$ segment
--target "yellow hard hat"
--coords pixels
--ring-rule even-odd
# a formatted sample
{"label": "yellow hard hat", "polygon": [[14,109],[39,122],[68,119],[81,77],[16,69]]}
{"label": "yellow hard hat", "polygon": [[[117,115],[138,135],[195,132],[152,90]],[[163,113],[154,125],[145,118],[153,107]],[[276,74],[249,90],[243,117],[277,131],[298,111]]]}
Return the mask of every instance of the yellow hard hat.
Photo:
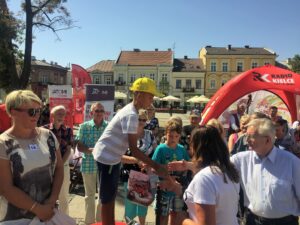
{"label": "yellow hard hat", "polygon": [[136,80],[134,82],[130,88],[130,90],[134,92],[136,91],[149,93],[154,95],[155,96],[163,96],[162,94],[157,91],[156,86],[154,80],[151,79],[146,77],[141,77],[143,78],[139,78]]}

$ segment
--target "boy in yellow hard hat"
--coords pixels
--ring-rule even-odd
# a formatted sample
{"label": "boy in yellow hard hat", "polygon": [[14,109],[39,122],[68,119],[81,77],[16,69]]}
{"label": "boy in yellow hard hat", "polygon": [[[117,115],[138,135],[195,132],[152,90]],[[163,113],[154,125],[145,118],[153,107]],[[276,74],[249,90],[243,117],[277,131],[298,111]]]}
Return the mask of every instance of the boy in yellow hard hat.
{"label": "boy in yellow hard hat", "polygon": [[129,89],[133,92],[133,101],[118,111],[109,124],[96,144],[93,152],[94,158],[97,162],[99,172],[100,190],[99,192],[102,205],[101,215],[103,225],[110,225],[115,224],[114,220],[115,216],[114,217],[115,200],[119,176],[120,164],[121,158],[129,148],[136,159],[142,161],[151,167],[155,169],[158,175],[164,177],[168,176],[168,173],[166,169],[153,161],[139,150],[137,147],[138,133],[137,135],[138,121],[138,109],[147,109],[152,104],[154,96],[160,96],[156,89],[155,82],[147,77],[143,77],[136,80]]}

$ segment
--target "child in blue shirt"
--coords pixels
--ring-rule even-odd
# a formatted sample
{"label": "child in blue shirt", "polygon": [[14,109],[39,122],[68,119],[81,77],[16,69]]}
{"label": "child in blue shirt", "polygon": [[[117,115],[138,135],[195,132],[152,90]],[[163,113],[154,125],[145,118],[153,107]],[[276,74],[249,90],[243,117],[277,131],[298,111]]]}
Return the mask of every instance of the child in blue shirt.
{"label": "child in blue shirt", "polygon": [[[166,142],[159,145],[156,149],[152,157],[152,160],[162,165],[166,165],[170,162],[184,160],[189,161],[190,159],[188,154],[186,150],[179,142],[182,130],[182,125],[176,121],[171,120],[166,123]],[[175,224],[185,211],[184,202],[180,196],[176,196],[174,192],[166,191],[162,191],[162,197],[160,203],[161,207],[160,218],[160,225],[168,225],[168,216],[170,213],[170,224],[173,225]],[[175,177],[180,182],[185,180],[187,171],[173,171],[170,175]],[[156,200],[156,206],[158,203],[156,198]]]}

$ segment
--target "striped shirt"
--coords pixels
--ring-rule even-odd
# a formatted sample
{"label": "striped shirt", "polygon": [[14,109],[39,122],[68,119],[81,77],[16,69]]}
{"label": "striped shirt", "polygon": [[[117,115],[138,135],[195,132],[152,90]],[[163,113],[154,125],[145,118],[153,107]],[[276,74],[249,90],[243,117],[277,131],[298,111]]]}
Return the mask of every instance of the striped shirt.
{"label": "striped shirt", "polygon": [[[75,139],[81,142],[86,146],[90,148],[94,148],[95,144],[104,131],[108,124],[108,122],[103,120],[103,121],[100,127],[96,126],[93,119],[92,120],[85,122],[81,124],[79,130]],[[81,172],[84,173],[96,173],[97,171],[97,166],[92,154],[83,153],[82,155]]]}

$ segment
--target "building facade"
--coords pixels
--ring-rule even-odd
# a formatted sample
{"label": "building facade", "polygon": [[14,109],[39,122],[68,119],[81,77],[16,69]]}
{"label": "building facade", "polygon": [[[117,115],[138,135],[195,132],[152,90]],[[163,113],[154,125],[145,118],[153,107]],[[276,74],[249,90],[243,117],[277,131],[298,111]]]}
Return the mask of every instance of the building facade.
{"label": "building facade", "polygon": [[275,65],[276,53],[271,50],[265,48],[261,48],[251,47],[245,44],[244,48],[238,47],[232,47],[230,44],[226,47],[217,47],[207,46],[203,48],[199,51],[199,57],[203,64],[206,72],[205,85],[205,95],[208,97],[212,97],[217,90],[221,87],[228,81],[239,74],[250,69],[268,64]]}
{"label": "building facade", "polygon": [[171,88],[170,84],[171,80],[171,75],[173,67],[173,53],[170,48],[166,51],[159,51],[157,48],[153,51],[142,51],[139,49],[135,49],[132,51],[121,51],[117,60],[114,66],[114,81],[116,86],[116,90],[126,93],[129,96],[128,90],[132,83],[137,79],[141,77],[149,77],[155,81],[158,88],[162,93],[167,94],[170,92]]}
{"label": "building facade", "polygon": [[67,75],[69,68],[63,67],[54,62],[47,63],[45,60],[37,60],[33,58],[31,63],[31,68],[30,81],[29,83],[31,86],[32,91],[36,93],[42,100],[44,100],[48,99],[48,85],[66,85],[67,83]]}
{"label": "building facade", "polygon": [[204,92],[205,80],[205,72],[204,67],[202,63],[199,58],[189,58],[186,56],[183,58],[175,58],[173,63],[173,67],[170,84],[172,88],[171,94],[182,99],[182,105],[188,99],[196,95],[203,95],[205,91]]}
{"label": "building facade", "polygon": [[111,85],[114,84],[113,69],[113,68],[115,61],[113,60],[103,60],[90,67],[86,69],[89,74],[90,74],[92,81],[92,83],[97,84],[107,84]]}

